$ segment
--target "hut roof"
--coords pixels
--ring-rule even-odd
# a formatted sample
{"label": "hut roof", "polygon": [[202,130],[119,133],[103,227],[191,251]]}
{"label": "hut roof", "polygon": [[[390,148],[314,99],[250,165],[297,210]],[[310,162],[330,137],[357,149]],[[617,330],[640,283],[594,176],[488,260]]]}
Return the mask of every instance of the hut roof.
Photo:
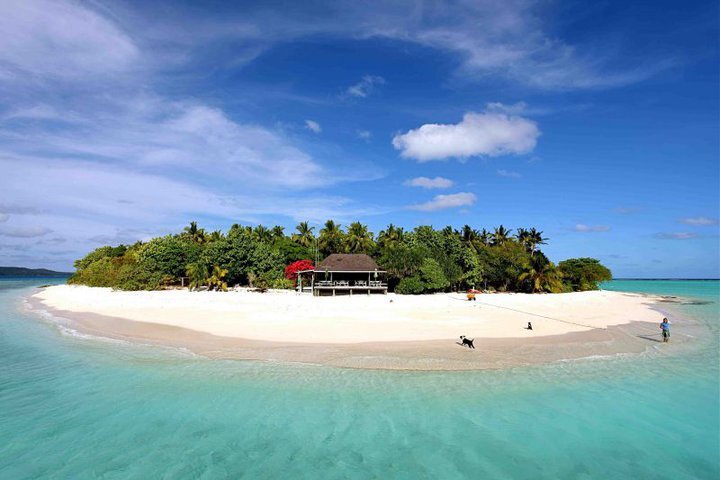
{"label": "hut roof", "polygon": [[354,271],[371,272],[376,270],[381,271],[376,262],[369,256],[365,254],[331,254],[316,266],[315,271]]}

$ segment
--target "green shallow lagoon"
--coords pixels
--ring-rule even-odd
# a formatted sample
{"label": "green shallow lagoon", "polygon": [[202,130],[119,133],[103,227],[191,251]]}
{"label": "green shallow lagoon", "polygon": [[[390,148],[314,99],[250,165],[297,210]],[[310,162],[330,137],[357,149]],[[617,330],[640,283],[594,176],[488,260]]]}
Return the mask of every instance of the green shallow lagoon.
{"label": "green shallow lagoon", "polygon": [[[652,342],[644,355],[586,359],[537,367],[481,372],[397,372],[346,370],[314,366],[214,360],[197,357],[182,351],[70,335],[55,324],[24,311],[23,300],[36,285],[50,281],[0,280],[0,479],[53,478],[82,479],[309,478],[405,479],[434,478],[606,479],[610,478],[711,479],[720,477],[718,354],[719,282],[612,282],[603,288],[689,297],[701,301],[667,305],[672,314],[693,318],[707,325],[706,336],[678,349]],[[676,325],[672,335],[683,334]]]}

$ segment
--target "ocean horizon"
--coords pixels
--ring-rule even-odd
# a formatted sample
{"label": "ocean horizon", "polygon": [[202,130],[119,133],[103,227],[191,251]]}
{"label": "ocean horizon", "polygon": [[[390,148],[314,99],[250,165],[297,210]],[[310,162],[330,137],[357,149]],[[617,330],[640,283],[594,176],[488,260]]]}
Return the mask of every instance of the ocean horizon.
{"label": "ocean horizon", "polygon": [[205,359],[183,350],[123,342],[78,334],[63,324],[26,310],[24,300],[38,284],[37,279],[0,279],[0,478],[344,478],[716,478],[720,472],[718,449],[718,301],[720,282],[614,280],[603,285],[604,289],[676,296],[690,301],[662,305],[671,318],[691,319],[702,325],[705,335],[676,347],[650,342],[644,354],[594,357],[537,366],[472,372],[409,372],[341,369],[311,365]]}

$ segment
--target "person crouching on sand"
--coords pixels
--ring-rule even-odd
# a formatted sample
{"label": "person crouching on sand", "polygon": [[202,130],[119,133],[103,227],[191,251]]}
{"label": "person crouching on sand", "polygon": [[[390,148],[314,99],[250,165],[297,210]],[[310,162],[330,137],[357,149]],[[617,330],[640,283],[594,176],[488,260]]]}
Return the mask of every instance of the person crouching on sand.
{"label": "person crouching on sand", "polygon": [[663,318],[663,322],[659,325],[662,330],[663,343],[667,343],[669,342],[670,334],[670,324],[667,318]]}

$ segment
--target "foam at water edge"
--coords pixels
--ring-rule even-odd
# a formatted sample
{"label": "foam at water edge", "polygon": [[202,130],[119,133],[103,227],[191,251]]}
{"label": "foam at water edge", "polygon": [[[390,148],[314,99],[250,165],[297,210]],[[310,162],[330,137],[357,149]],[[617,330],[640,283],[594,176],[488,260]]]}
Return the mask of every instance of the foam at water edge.
{"label": "foam at water edge", "polygon": [[184,347],[159,346],[154,344],[135,341],[128,341],[120,339],[98,335],[83,333],[71,327],[72,322],[70,319],[54,314],[47,310],[33,305],[26,297],[21,301],[26,311],[43,319],[45,323],[54,327],[61,335],[89,342],[98,342],[131,348],[138,347],[150,347],[156,350],[161,350],[184,356],[196,358],[203,357]]}

